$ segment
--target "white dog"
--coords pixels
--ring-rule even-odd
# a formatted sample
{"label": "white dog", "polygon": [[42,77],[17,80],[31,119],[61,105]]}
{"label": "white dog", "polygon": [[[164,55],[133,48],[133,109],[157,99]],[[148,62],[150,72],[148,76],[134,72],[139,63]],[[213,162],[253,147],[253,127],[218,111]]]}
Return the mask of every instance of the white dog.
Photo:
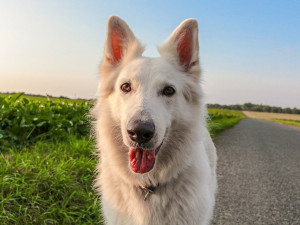
{"label": "white dog", "polygon": [[201,225],[208,224],[212,216],[217,185],[216,178],[216,150],[206,127],[206,109],[200,84],[201,72],[199,64],[198,27],[196,20],[190,19],[184,20],[159,49],[161,58],[148,58],[142,56],[143,47],[125,22],[116,16],[112,16],[108,19],[104,58],[101,64],[101,77],[99,89],[99,97],[93,112],[96,122],[95,129],[99,154],[98,175],[95,184],[101,196],[102,209],[106,225]]}

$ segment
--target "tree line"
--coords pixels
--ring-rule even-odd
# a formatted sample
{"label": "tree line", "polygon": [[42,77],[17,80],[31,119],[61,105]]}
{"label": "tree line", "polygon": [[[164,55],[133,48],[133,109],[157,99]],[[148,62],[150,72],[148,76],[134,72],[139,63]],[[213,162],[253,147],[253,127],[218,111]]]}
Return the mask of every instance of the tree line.
{"label": "tree line", "polygon": [[208,108],[224,109],[228,109],[244,111],[248,111],[265,112],[281,113],[296,114],[300,114],[300,109],[295,108],[297,107],[291,108],[285,108],[274,106],[264,105],[260,104],[246,103],[242,104],[244,105],[239,104],[231,105],[209,104],[207,104]]}

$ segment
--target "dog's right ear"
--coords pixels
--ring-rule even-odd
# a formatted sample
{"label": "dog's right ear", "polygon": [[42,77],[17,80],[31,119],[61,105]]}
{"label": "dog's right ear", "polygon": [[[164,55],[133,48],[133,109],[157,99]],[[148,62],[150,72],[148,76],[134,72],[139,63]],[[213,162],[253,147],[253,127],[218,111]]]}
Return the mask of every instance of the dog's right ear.
{"label": "dog's right ear", "polygon": [[107,29],[107,33],[105,47],[105,52],[104,61],[113,66],[117,66],[121,64],[125,58],[131,58],[142,54],[143,50],[144,50],[125,21],[116,16],[112,16],[108,18]]}

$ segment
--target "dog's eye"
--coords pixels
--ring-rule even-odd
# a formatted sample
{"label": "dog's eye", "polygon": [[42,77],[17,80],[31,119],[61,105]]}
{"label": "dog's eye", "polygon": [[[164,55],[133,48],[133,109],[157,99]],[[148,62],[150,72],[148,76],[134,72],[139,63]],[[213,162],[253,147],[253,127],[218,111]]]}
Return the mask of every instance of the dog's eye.
{"label": "dog's eye", "polygon": [[174,95],[175,93],[175,89],[173,87],[169,86],[168,86],[164,88],[162,92],[163,95],[170,97]]}
{"label": "dog's eye", "polygon": [[131,91],[131,85],[129,83],[125,83],[120,86],[122,87],[120,87],[123,92],[127,92],[126,93]]}

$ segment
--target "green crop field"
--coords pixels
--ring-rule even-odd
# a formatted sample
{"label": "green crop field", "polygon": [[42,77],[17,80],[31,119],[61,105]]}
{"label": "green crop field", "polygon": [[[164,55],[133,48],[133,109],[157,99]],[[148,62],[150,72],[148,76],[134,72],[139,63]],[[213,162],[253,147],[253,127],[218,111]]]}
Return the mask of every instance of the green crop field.
{"label": "green crop field", "polygon": [[[71,100],[67,102],[63,99],[41,98],[30,98],[21,94],[16,94],[12,96],[0,95],[0,225],[19,224],[101,224],[101,219],[99,202],[93,189],[93,182],[95,175],[96,158],[93,152],[94,146],[94,140],[90,136],[90,120],[88,113],[93,104],[89,101],[79,101]],[[244,115],[238,111],[209,109],[210,119],[208,123],[212,135],[215,139],[218,133],[236,124]]]}
{"label": "green crop field", "polygon": [[87,101],[81,101],[77,102],[75,101],[67,103],[65,101],[61,101],[44,98],[43,101],[34,99],[22,98],[22,93],[21,93],[6,97],[0,97],[0,105],[1,109],[0,114],[0,149],[8,149],[12,146],[26,146],[39,140],[56,139],[64,139],[73,134],[79,136],[77,137],[86,136],[89,132],[90,128],[87,116],[88,111],[91,107],[91,103]]}
{"label": "green crop field", "polygon": [[[45,102],[51,100],[52,102],[56,102],[73,103],[79,103],[86,102],[86,100],[80,99],[70,99],[65,97],[61,97],[43,96],[39,96],[23,94],[23,92],[19,98],[21,101],[24,97],[25,98],[29,100],[33,100],[36,101]],[[4,93],[0,93],[0,97],[9,97],[14,95],[12,94]],[[19,92],[18,94],[20,94]]]}

